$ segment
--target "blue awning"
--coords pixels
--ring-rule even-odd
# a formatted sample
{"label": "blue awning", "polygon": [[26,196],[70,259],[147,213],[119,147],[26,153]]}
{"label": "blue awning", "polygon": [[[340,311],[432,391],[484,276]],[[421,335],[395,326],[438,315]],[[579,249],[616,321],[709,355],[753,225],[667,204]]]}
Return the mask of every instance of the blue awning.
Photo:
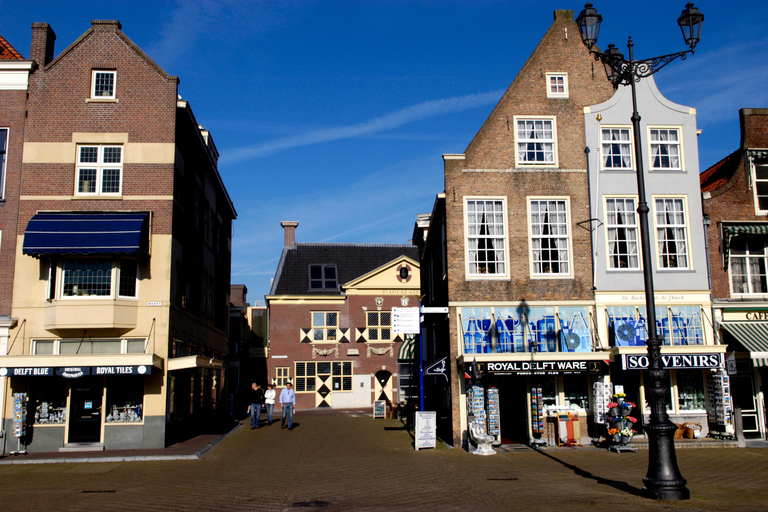
{"label": "blue awning", "polygon": [[140,255],[149,253],[149,213],[38,213],[30,220],[25,233],[22,253],[34,256],[49,254],[121,254]]}

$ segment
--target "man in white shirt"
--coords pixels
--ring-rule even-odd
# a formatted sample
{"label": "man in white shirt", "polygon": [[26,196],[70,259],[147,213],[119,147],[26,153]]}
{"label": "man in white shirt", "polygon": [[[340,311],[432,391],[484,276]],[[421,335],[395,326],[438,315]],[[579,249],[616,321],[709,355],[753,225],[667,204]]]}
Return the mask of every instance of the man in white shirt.
{"label": "man in white shirt", "polygon": [[290,382],[287,382],[285,388],[281,391],[279,401],[282,406],[282,413],[281,428],[286,428],[285,422],[287,414],[288,417],[288,424],[287,426],[288,430],[292,430],[292,420],[295,407],[295,393]]}

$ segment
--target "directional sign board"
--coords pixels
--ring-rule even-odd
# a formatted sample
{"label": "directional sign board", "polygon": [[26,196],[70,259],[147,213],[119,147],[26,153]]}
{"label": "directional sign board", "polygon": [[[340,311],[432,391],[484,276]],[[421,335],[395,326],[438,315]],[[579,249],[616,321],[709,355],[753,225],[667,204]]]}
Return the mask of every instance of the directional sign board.
{"label": "directional sign board", "polygon": [[407,308],[392,308],[392,323],[393,329],[396,334],[415,334],[420,332],[420,324],[419,307],[409,307]]}

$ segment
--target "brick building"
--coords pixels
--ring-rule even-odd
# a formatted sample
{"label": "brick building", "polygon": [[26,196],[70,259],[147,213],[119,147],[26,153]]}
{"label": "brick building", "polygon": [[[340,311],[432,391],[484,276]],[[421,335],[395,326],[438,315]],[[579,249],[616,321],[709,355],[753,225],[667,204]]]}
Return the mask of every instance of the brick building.
{"label": "brick building", "polygon": [[[222,412],[225,379],[223,361],[228,349],[231,225],[236,213],[217,169],[218,153],[210,133],[197,123],[189,104],[178,96],[178,77],[168,75],[122,32],[120,22],[96,20],[84,34],[55,57],[53,29],[45,22],[32,25],[31,59],[37,64],[30,80],[24,143],[12,313],[19,323],[10,333],[9,354],[0,356],[0,372],[9,375],[11,392],[28,395],[27,435],[22,439],[30,451],[50,451],[75,446],[91,449],[161,447]],[[5,431],[11,431],[12,416],[5,413]]]}
{"label": "brick building", "polygon": [[733,407],[741,409],[745,437],[767,438],[768,432],[766,421],[766,405],[763,387],[768,375],[768,262],[768,109],[744,108],[739,111],[741,135],[740,147],[701,174],[700,181],[704,211],[710,222],[707,234],[707,244],[710,264],[715,332],[722,344],[727,345]]}
{"label": "brick building", "polygon": [[[426,351],[441,357],[447,352],[450,369],[450,399],[438,388],[435,408],[441,403],[451,407],[451,433],[454,444],[466,447],[468,414],[484,415],[484,399],[490,400],[488,429],[500,440],[523,442],[546,435],[540,414],[542,407],[574,409],[585,415],[589,410],[591,382],[606,373],[608,355],[599,351],[593,314],[594,300],[590,229],[589,189],[583,108],[609,99],[614,91],[581,41],[572,11],[556,10],[553,23],[463,154],[445,154],[445,190],[436,200],[425,238],[420,238],[425,306],[450,306],[447,318],[437,315],[427,318]],[[470,385],[473,373],[488,395]]]}
{"label": "brick building", "polygon": [[295,243],[296,222],[283,222],[285,244],[267,301],[269,316],[269,337],[267,367],[269,382],[275,383],[279,395],[286,382],[292,382],[296,393],[297,409],[330,407],[343,409],[372,406],[374,400],[386,400],[397,403],[406,397],[412,352],[412,338],[393,332],[392,309],[398,307],[418,307],[420,282],[417,249],[412,245]]}
{"label": "brick building", "polygon": [[[6,354],[8,348],[9,330],[16,325],[16,320],[11,315],[14,269],[16,253],[16,234],[19,206],[19,193],[22,159],[27,92],[29,80],[29,74],[33,67],[33,62],[25,59],[10,43],[0,36],[0,355]],[[6,378],[0,376],[0,418],[3,417],[6,391]]]}

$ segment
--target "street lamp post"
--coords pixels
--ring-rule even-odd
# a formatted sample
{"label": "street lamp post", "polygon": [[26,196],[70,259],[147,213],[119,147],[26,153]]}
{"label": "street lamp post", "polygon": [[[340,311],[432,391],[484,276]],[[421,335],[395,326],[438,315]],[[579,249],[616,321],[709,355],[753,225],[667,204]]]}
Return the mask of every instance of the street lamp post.
{"label": "street lamp post", "polygon": [[609,80],[613,83],[615,90],[620,85],[630,85],[633,105],[632,122],[633,126],[638,197],[638,213],[639,217],[648,330],[647,349],[649,364],[647,372],[648,398],[651,410],[649,424],[645,426],[649,439],[649,465],[647,474],[643,480],[645,486],[643,490],[645,497],[660,500],[682,500],[690,498],[690,493],[677,465],[674,444],[674,434],[677,428],[669,419],[665,408],[670,394],[668,374],[661,361],[661,347],[664,338],[657,333],[648,218],[649,208],[646,201],[642,153],[640,122],[637,106],[635,83],[651,75],[679,57],[683,60],[693,51],[700,38],[701,28],[704,16],[689,2],[677,21],[690,50],[643,60],[634,60],[632,37],[628,41],[628,59],[611,43],[604,53],[593,49],[597,41],[602,18],[589,2],[576,20],[584,43],[595,57],[603,63]]}

